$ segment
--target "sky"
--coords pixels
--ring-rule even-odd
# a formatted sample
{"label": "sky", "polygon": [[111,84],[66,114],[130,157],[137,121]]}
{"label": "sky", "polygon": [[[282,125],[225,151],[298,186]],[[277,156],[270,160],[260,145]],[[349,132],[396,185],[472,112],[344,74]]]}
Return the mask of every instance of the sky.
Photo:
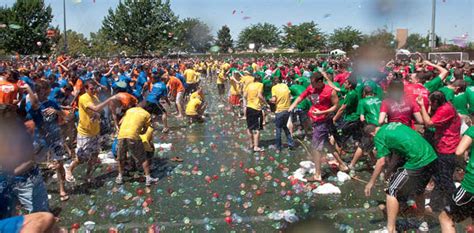
{"label": "sky", "polygon": [[[280,27],[290,22],[294,25],[302,22],[315,21],[324,33],[331,33],[335,28],[351,26],[365,33],[370,33],[378,28],[385,28],[395,34],[396,28],[407,28],[410,33],[419,33],[426,36],[431,27],[431,12],[432,7],[431,0],[171,0],[172,10],[181,18],[198,18],[210,26],[214,36],[223,25],[229,26],[234,40],[236,40],[240,31],[247,26],[261,22],[266,22],[274,24]],[[474,0],[436,0],[436,34],[444,39],[449,40],[467,33],[470,41],[474,41]],[[66,0],[67,28],[83,33],[88,37],[90,32],[95,32],[100,28],[104,17],[110,8],[115,9],[120,0],[94,0],[72,0]],[[45,0],[46,3],[51,5],[54,17],[52,25],[63,28],[63,11],[62,0]],[[16,0],[2,0],[3,5],[11,6]]]}

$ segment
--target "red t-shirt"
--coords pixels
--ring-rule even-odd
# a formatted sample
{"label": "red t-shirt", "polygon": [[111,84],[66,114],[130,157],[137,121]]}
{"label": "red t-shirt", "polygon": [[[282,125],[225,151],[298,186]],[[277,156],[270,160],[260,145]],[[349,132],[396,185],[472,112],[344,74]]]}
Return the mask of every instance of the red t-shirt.
{"label": "red t-shirt", "polygon": [[414,129],[414,119],[413,114],[419,112],[420,112],[419,106],[415,103],[405,98],[400,102],[391,99],[387,99],[383,100],[381,105],[380,112],[384,112],[387,114],[388,122],[399,122],[404,124]]}
{"label": "red t-shirt", "polygon": [[422,84],[416,83],[417,84],[410,83],[408,83],[404,85],[404,91],[406,98],[415,103],[416,103],[416,98],[420,95],[423,97],[425,108],[428,112],[429,102],[429,92]]}
{"label": "red t-shirt", "polygon": [[334,81],[338,83],[342,86],[345,81],[347,80],[350,75],[350,73],[346,71],[347,72],[345,72],[338,74],[334,77]]}
{"label": "red t-shirt", "polygon": [[431,122],[432,121],[436,129],[434,137],[436,145],[436,149],[438,153],[443,154],[454,154],[459,143],[461,139],[460,132],[461,124],[461,120],[456,110],[452,104],[447,101],[445,104],[439,107],[431,118]]}
{"label": "red t-shirt", "polygon": [[18,85],[4,80],[0,80],[0,104],[3,105],[12,105],[17,98],[19,88],[18,90]]}
{"label": "red t-shirt", "polygon": [[311,101],[312,105],[311,109],[308,111],[308,115],[313,122],[321,122],[326,120],[327,116],[327,114],[319,115],[315,116],[311,113],[316,109],[322,111],[326,110],[332,107],[332,103],[331,99],[333,88],[332,89],[329,85],[325,85],[321,90],[314,89],[311,84],[300,96],[302,99],[307,98]]}

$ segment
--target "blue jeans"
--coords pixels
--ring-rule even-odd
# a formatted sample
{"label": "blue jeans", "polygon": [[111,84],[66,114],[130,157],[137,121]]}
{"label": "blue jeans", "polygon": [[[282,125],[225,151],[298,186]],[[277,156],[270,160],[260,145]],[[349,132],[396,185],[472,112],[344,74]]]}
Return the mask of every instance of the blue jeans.
{"label": "blue jeans", "polygon": [[290,114],[287,110],[282,112],[276,113],[274,123],[275,123],[276,131],[276,148],[281,151],[282,147],[281,138],[281,134],[282,130],[284,131],[288,142],[288,146],[290,147],[294,147],[294,142],[287,126],[288,121]]}

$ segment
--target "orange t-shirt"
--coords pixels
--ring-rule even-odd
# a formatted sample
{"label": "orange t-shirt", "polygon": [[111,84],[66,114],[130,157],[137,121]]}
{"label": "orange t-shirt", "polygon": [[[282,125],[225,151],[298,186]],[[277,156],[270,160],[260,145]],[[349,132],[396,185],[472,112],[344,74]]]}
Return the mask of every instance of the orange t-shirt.
{"label": "orange t-shirt", "polygon": [[176,97],[177,93],[182,92],[186,91],[185,90],[184,86],[179,79],[173,76],[170,76],[167,85],[172,96]]}
{"label": "orange t-shirt", "polygon": [[9,105],[13,104],[14,100],[17,99],[18,91],[18,87],[16,84],[9,82],[5,80],[0,80],[0,104],[9,104]]}

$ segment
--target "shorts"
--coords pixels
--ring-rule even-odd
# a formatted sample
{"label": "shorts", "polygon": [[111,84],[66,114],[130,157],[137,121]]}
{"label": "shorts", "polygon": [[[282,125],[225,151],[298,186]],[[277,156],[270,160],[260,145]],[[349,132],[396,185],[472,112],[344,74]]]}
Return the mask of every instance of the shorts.
{"label": "shorts", "polygon": [[322,122],[314,122],[313,125],[312,143],[313,149],[320,151],[322,151],[325,146],[329,143],[330,124],[327,120]]}
{"label": "shorts", "polygon": [[124,138],[126,139],[118,139],[117,150],[117,160],[122,161],[126,160],[127,158],[127,153],[133,158],[140,164],[144,162],[146,159],[146,154],[144,146],[141,140],[136,140],[130,139]]}
{"label": "shorts", "polygon": [[468,218],[474,219],[474,194],[466,191],[461,185],[457,190],[452,196],[450,202],[444,209],[450,218],[455,222],[460,222]]}
{"label": "shorts", "polygon": [[331,133],[334,137],[337,143],[340,147],[344,147],[348,139],[352,136],[355,141],[360,141],[360,140],[362,136],[362,130],[360,121],[352,121],[348,122],[348,121],[341,120],[336,123],[337,124],[332,124]]}
{"label": "shorts", "polygon": [[276,104],[270,102],[268,103],[270,110],[270,111],[274,113],[276,110]]}
{"label": "shorts", "polygon": [[79,135],[78,133],[77,138],[77,143],[76,154],[79,160],[88,160],[92,158],[92,156],[96,157],[100,152],[100,143],[99,136],[95,136],[91,137]]}
{"label": "shorts", "polygon": [[187,89],[186,87],[186,92],[185,94],[186,96],[191,94],[196,91],[199,85],[199,83],[189,83]]}
{"label": "shorts", "polygon": [[263,114],[261,110],[257,110],[247,107],[246,110],[246,116],[247,128],[250,130],[255,130],[260,131],[258,130],[263,130]]}
{"label": "shorts", "polygon": [[203,118],[199,115],[186,115],[187,118],[192,122],[203,122]]}
{"label": "shorts", "polygon": [[240,95],[230,95],[229,99],[229,103],[233,106],[240,106]]}
{"label": "shorts", "polygon": [[[50,143],[49,144],[43,141],[43,143],[34,141],[36,142],[33,143],[35,156],[37,158],[36,162],[57,161],[63,161],[68,159],[69,155],[65,147],[65,145],[61,139],[59,139],[55,141]],[[46,159],[47,152],[49,152],[50,157]]]}
{"label": "shorts", "polygon": [[224,95],[225,93],[225,84],[217,84],[218,94],[220,95]]}
{"label": "shorts", "polygon": [[291,119],[293,123],[295,123],[299,122],[300,125],[304,125],[305,124],[303,123],[308,121],[307,111],[306,111],[299,109],[295,109],[291,114]]}
{"label": "shorts", "polygon": [[182,106],[183,100],[184,92],[178,92],[176,96],[176,104],[181,104]]}
{"label": "shorts", "polygon": [[398,168],[396,172],[390,177],[388,188],[385,190],[388,195],[395,197],[400,201],[407,201],[409,197],[413,197],[424,193],[426,186],[430,180],[432,176],[436,171],[438,160],[436,159],[429,164],[421,168],[413,170],[409,170],[402,167]]}
{"label": "shorts", "polygon": [[11,217],[0,221],[0,232],[19,233],[21,230],[23,226],[24,220],[24,216],[17,216],[15,217]]}
{"label": "shorts", "polygon": [[150,113],[151,114],[155,115],[160,116],[166,113],[166,111],[164,107],[159,103],[158,104],[149,102],[146,103],[147,107],[150,107],[151,105],[151,109],[152,109]]}

